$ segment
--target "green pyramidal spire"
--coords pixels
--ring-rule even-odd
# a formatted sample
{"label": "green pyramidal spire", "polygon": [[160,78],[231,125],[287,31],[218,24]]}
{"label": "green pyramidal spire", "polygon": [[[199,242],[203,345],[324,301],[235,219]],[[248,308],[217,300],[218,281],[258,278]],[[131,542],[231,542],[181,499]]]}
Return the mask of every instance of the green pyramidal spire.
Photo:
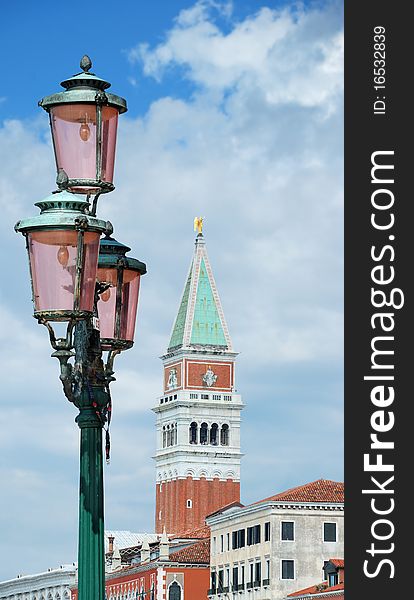
{"label": "green pyramidal spire", "polygon": [[204,347],[232,351],[232,345],[224,315],[209,261],[204,240],[202,233],[199,233],[196,238],[194,255],[186,282],[179,309],[173,328],[168,350],[169,351],[181,348],[197,348]]}

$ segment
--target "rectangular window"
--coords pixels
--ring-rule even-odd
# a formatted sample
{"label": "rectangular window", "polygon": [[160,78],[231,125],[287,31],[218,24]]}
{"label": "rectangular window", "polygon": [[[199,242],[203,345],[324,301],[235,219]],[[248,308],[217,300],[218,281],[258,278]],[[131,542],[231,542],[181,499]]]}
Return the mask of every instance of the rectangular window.
{"label": "rectangular window", "polygon": [[261,527],[260,525],[256,525],[251,527],[247,528],[247,545],[251,545],[255,544],[260,543],[261,539],[261,532],[260,534]]}
{"label": "rectangular window", "polygon": [[250,563],[250,582],[253,583],[254,579],[254,564],[252,563]]}
{"label": "rectangular window", "polygon": [[230,533],[227,533],[227,549],[229,552],[230,548]]}
{"label": "rectangular window", "polygon": [[282,560],[281,562],[282,566],[281,571],[282,571],[281,576],[282,579],[294,579],[294,560]]}
{"label": "rectangular window", "polygon": [[220,551],[223,552],[224,552],[224,535],[221,535],[220,538]]}
{"label": "rectangular window", "polygon": [[212,571],[211,574],[211,587],[215,592],[217,585],[217,576],[215,571]]}
{"label": "rectangular window", "polygon": [[326,542],[336,542],[336,523],[326,522],[323,525],[323,541]]}
{"label": "rectangular window", "polygon": [[281,539],[284,541],[294,541],[294,522],[289,521],[289,522],[285,521],[281,521]]}
{"label": "rectangular window", "polygon": [[224,572],[223,570],[219,570],[218,575],[218,591],[221,592],[222,592],[224,585]]}
{"label": "rectangular window", "polygon": [[233,586],[237,586],[239,582],[238,579],[238,567],[236,566],[234,567],[233,568]]}
{"label": "rectangular window", "polygon": [[268,580],[270,580],[270,559],[266,559],[266,577],[264,577]]}
{"label": "rectangular window", "polygon": [[231,401],[231,396],[227,395],[224,395],[224,400],[227,401]]}
{"label": "rectangular window", "polygon": [[209,399],[209,395],[207,394],[201,394],[201,399],[209,400],[207,399]]}
{"label": "rectangular window", "polygon": [[334,586],[338,584],[338,574],[336,573],[331,573],[330,572],[328,581],[329,586]]}
{"label": "rectangular window", "polygon": [[329,561],[325,560],[323,564],[323,580],[326,581],[327,579],[327,575],[325,569],[326,566]]}
{"label": "rectangular window", "polygon": [[245,565],[242,565],[241,568],[241,584],[244,585],[245,583]]}
{"label": "rectangular window", "polygon": [[198,399],[198,394],[194,393],[190,393],[190,399]]}
{"label": "rectangular window", "polygon": [[261,562],[256,562],[255,565],[255,583],[258,583],[258,585],[261,581]]}
{"label": "rectangular window", "polygon": [[237,531],[233,531],[232,534],[232,549],[237,549]]}
{"label": "rectangular window", "polygon": [[270,522],[266,522],[264,528],[265,532],[264,530],[265,540],[263,541],[270,541]]}
{"label": "rectangular window", "polygon": [[242,548],[245,547],[245,530],[243,529],[237,531],[237,542],[238,548]]}
{"label": "rectangular window", "polygon": [[212,544],[212,554],[215,554],[216,552],[216,537],[213,537]]}

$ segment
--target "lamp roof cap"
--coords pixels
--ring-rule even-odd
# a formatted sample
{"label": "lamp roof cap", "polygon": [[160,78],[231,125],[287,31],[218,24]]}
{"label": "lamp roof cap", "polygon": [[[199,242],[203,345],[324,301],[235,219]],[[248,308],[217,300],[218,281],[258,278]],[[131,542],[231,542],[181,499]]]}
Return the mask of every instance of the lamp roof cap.
{"label": "lamp roof cap", "polygon": [[88,71],[92,66],[92,62],[88,55],[84,55],[80,62],[81,72],[74,75],[62,81],[61,86],[65,88],[65,91],[46,96],[39,101],[39,105],[47,111],[57,105],[64,104],[78,103],[101,104],[106,104],[114,107],[121,113],[127,112],[127,104],[125,99],[114,94],[105,92],[112,84],[94,74]]}
{"label": "lamp roof cap", "polygon": [[125,256],[132,249],[118,241],[109,234],[107,234],[100,242],[99,259],[98,264],[99,268],[115,268],[119,265],[122,264],[125,268],[137,271],[142,275],[147,272],[145,263],[142,262],[137,259]]}

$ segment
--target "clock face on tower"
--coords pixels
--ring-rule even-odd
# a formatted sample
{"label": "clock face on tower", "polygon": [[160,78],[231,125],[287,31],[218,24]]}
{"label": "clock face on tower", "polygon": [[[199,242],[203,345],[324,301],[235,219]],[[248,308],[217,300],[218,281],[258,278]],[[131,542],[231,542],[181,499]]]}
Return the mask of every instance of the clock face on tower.
{"label": "clock face on tower", "polygon": [[209,387],[210,387],[215,384],[217,380],[217,376],[211,368],[211,366],[209,366],[206,372],[202,378],[203,383]]}

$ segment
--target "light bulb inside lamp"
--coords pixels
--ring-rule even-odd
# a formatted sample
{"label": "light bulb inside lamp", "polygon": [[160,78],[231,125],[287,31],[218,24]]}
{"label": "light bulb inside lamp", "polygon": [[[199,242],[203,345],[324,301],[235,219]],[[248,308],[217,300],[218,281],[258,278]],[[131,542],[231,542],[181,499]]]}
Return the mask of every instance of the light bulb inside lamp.
{"label": "light bulb inside lamp", "polygon": [[100,293],[100,298],[103,302],[107,302],[109,299],[111,294],[111,290],[112,289],[108,288],[101,294]]}
{"label": "light bulb inside lamp", "polygon": [[65,268],[68,264],[69,258],[69,254],[68,250],[66,246],[61,246],[58,251],[57,254],[57,259],[60,264]]}
{"label": "light bulb inside lamp", "polygon": [[82,141],[86,142],[89,140],[90,136],[90,130],[89,125],[85,122],[86,123],[82,123],[79,130],[79,134]]}

